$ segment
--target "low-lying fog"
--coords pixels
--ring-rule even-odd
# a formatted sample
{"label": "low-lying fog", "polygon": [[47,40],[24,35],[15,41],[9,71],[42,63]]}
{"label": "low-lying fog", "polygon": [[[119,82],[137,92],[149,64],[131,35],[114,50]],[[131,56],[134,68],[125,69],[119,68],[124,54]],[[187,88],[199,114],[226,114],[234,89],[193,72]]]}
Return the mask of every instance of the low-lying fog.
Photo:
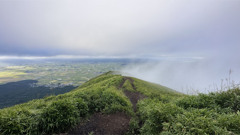
{"label": "low-lying fog", "polygon": [[240,79],[240,65],[234,64],[230,61],[227,62],[223,60],[207,59],[199,57],[193,58],[177,58],[172,57],[153,61],[154,60],[138,63],[132,64],[122,69],[123,74],[136,77],[144,80],[156,83],[169,87],[176,90],[187,94],[206,93],[214,91],[222,90],[226,90],[229,85],[230,87],[233,83],[238,84]]}

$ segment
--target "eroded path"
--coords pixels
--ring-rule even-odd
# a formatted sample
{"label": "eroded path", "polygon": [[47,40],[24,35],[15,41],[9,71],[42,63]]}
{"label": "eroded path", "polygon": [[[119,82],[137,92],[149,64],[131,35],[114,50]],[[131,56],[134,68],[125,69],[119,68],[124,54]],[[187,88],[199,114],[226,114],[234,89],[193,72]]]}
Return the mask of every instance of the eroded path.
{"label": "eroded path", "polygon": [[[131,78],[127,77],[125,77],[125,81],[128,80],[130,81],[132,87],[135,91],[134,92],[126,89],[124,89],[124,93],[130,100],[133,106],[133,109],[135,113],[137,108],[136,106],[138,101],[144,98],[146,98],[146,96],[142,94],[141,93],[136,91],[136,88],[133,82],[135,81]],[[121,87],[122,89],[122,87],[124,83],[123,83]]]}
{"label": "eroded path", "polygon": [[[111,114],[107,114],[97,113],[91,116],[89,120],[85,123],[84,124],[80,124],[76,127],[67,133],[67,134],[72,135],[86,135],[90,134],[99,135],[123,135],[127,133],[129,128],[129,122],[131,118],[131,117],[121,112],[117,112],[119,113]],[[123,86],[126,80],[129,80],[134,90],[134,92],[126,89],[123,90],[125,95],[128,97],[131,102],[132,103],[134,112],[136,112],[137,107],[136,106],[137,102],[142,99],[146,97],[146,96],[136,91],[136,87],[134,85],[134,81],[132,78],[128,77],[124,77],[123,81],[122,82],[119,87],[119,89],[123,89]]]}
{"label": "eroded path", "polygon": [[91,117],[87,123],[83,125],[80,125],[68,133],[70,135],[76,135],[74,134],[83,135],[87,135],[91,133],[95,135],[121,135],[125,134],[128,130],[129,126],[130,117],[123,113],[119,112],[117,113],[108,115],[99,113],[97,113],[92,116]]}

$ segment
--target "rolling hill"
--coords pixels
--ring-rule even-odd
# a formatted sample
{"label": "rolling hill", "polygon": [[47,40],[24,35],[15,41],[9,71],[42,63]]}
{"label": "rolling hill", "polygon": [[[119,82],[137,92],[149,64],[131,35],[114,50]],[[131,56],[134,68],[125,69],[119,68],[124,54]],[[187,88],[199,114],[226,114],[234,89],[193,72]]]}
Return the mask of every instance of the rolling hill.
{"label": "rolling hill", "polygon": [[56,96],[50,96],[42,99],[38,99],[22,104],[0,110],[0,134],[6,135],[13,134],[98,134],[159,134],[163,135],[180,134],[240,134],[240,90],[237,88],[222,92],[206,94],[201,94],[194,96],[185,95],[166,87],[131,77],[121,76],[112,72],[108,72],[90,80],[79,87],[67,93]]}

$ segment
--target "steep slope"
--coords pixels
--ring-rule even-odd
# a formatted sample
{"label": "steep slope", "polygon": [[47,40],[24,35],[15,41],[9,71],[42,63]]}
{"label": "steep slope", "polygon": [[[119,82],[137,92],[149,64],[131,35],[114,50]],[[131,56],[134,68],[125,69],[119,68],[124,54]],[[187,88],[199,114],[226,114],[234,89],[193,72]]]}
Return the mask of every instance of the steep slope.
{"label": "steep slope", "polygon": [[[0,134],[47,134],[68,132],[69,134],[78,132],[86,134],[93,131],[96,134],[123,134],[127,132],[129,128],[129,122],[131,118],[136,110],[136,105],[138,100],[145,98],[152,95],[148,93],[159,93],[164,92],[169,90],[164,87],[155,85],[155,84],[146,85],[147,83],[137,79],[135,84],[135,78],[125,77],[118,75],[114,75],[110,72],[92,79],[81,86],[70,92],[60,95],[47,97],[43,99],[34,100],[29,102],[0,110]],[[141,82],[148,87],[148,91],[144,91],[145,87],[141,88]],[[168,91],[174,96],[182,95],[173,91]],[[157,87],[163,87],[160,91]],[[114,128],[110,128],[107,126],[115,126]],[[89,128],[82,128],[84,127],[91,127]],[[109,129],[113,129],[110,132]],[[85,130],[78,130],[83,129]]]}

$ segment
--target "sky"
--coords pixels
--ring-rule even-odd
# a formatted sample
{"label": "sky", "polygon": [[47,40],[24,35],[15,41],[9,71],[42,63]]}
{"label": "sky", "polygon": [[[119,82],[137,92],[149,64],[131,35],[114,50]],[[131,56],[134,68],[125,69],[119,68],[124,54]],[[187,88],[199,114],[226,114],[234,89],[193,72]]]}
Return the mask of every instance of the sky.
{"label": "sky", "polygon": [[240,0],[234,0],[153,0],[149,1],[143,0],[133,0],[129,1],[125,0],[100,0],[96,1],[90,0],[60,0],[0,0],[0,55],[35,56],[75,55],[88,56],[104,56],[155,57],[167,56],[186,57],[209,57],[215,55],[238,53],[240,40]]}
{"label": "sky", "polygon": [[[164,66],[163,62],[155,64],[151,66],[160,74],[159,67],[166,67],[172,66],[176,67],[176,62],[171,62],[180,60],[183,64],[181,71],[188,71],[195,65],[199,65],[198,69],[191,71],[210,75],[210,71],[217,75],[212,78],[226,77],[224,75],[218,75],[219,72],[227,73],[230,68],[238,75],[240,67],[238,63],[240,59],[240,0],[141,0],[69,0],[0,0],[0,56],[2,59],[14,57],[26,58],[27,57],[59,57],[64,56],[69,57],[92,57],[143,58],[164,59]],[[138,71],[132,67],[144,67],[150,63],[131,67],[126,70],[130,70]],[[176,68],[170,72],[178,75]],[[146,73],[145,76],[150,73]]]}

